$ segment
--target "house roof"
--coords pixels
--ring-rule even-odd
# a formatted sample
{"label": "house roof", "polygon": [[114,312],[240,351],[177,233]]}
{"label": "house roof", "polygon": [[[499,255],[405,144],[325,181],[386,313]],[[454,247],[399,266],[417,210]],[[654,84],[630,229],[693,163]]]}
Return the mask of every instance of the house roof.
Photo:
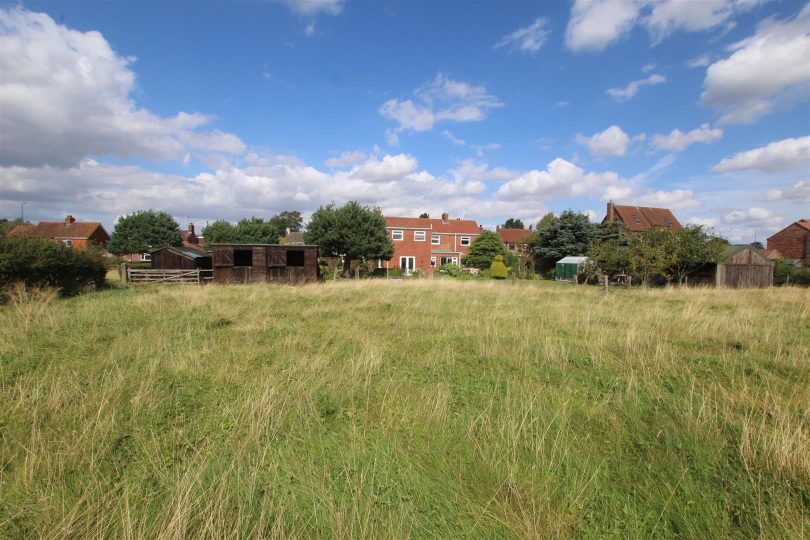
{"label": "house roof", "polygon": [[763,249],[762,251],[765,256],[769,258],[774,259],[782,258],[781,253],[776,249]]}
{"label": "house roof", "polygon": [[67,223],[63,221],[56,222],[46,221],[41,221],[37,225],[31,226],[17,226],[8,234],[15,236],[29,235],[35,237],[73,239],[88,239],[100,228],[108,240],[109,236],[102,226],[100,222],[77,222]]}
{"label": "house roof", "polygon": [[584,262],[588,260],[588,257],[584,256],[567,256],[562,259],[556,262],[558,263],[569,264],[579,264]]}
{"label": "house roof", "polygon": [[532,231],[528,229],[499,228],[497,231],[501,238],[503,242],[508,243],[515,243],[529,235]]}
{"label": "house roof", "polygon": [[788,225],[779,231],[770,236],[767,240],[775,237],[787,229],[795,225],[810,231],[810,219],[802,218]]}
{"label": "house roof", "polygon": [[683,230],[681,225],[670,210],[665,208],[644,207],[624,205],[613,205],[617,216],[627,227],[631,231],[643,231],[655,226],[668,227],[675,231]]}
{"label": "house roof", "polygon": [[802,227],[806,229],[810,230],[810,219],[801,219],[796,222],[796,223]]}
{"label": "house roof", "polygon": [[304,244],[304,232],[289,232],[286,236],[282,238],[282,243],[287,244]]}
{"label": "house roof", "polygon": [[480,228],[475,220],[451,219],[444,223],[442,219],[426,218],[394,217],[385,216],[387,228],[420,229],[429,230],[434,233],[465,234],[476,235],[481,233]]}

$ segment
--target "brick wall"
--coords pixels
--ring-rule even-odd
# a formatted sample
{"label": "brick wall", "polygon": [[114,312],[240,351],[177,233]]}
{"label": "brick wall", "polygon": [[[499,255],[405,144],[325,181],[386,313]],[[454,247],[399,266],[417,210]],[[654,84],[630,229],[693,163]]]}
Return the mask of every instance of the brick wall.
{"label": "brick wall", "polygon": [[[437,271],[441,265],[441,257],[456,257],[459,265],[461,264],[461,258],[467,255],[470,246],[461,246],[461,237],[470,237],[470,243],[479,235],[475,233],[435,233],[428,229],[403,229],[392,227],[387,230],[394,246],[394,255],[391,260],[387,262],[389,268],[400,268],[400,257],[406,256],[415,257],[415,268],[429,274]],[[404,240],[393,240],[392,230],[403,231]],[[426,240],[420,241],[415,239],[415,232],[424,232]],[[441,242],[437,245],[432,243],[432,234],[438,234]],[[431,266],[431,257],[435,257],[435,266]],[[386,268],[386,261],[382,261],[382,266]],[[433,253],[439,250],[443,253]]]}
{"label": "brick wall", "polygon": [[810,231],[795,223],[777,233],[767,239],[767,249],[776,249],[785,259],[798,259],[807,260],[810,255]]}

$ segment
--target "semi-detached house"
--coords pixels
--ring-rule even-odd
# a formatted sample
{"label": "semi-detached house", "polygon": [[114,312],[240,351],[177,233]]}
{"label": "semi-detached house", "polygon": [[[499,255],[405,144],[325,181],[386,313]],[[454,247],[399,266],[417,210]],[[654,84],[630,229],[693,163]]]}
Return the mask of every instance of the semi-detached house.
{"label": "semi-detached house", "polygon": [[460,265],[462,257],[466,256],[473,241],[480,233],[482,229],[475,220],[450,219],[448,213],[442,213],[442,219],[399,217],[385,217],[387,230],[394,247],[394,255],[390,261],[379,261],[380,268],[401,268],[405,274],[409,274],[418,269],[429,274],[438,271],[442,264],[450,263]]}

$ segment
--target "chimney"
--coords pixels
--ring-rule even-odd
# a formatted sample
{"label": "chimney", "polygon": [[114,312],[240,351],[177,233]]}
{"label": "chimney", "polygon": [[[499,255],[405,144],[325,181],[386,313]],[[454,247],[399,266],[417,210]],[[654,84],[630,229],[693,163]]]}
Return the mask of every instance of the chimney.
{"label": "chimney", "polygon": [[188,232],[192,235],[196,234],[195,233],[194,223],[188,223]]}
{"label": "chimney", "polygon": [[64,221],[65,225],[69,225],[73,224],[76,220],[75,219],[72,215],[67,215]]}
{"label": "chimney", "polygon": [[500,230],[500,225],[496,225],[496,231]]}
{"label": "chimney", "polygon": [[615,210],[614,203],[611,199],[607,204],[607,221],[612,223],[615,219]]}
{"label": "chimney", "polygon": [[443,212],[445,213],[442,213],[442,221],[445,225],[446,224],[449,222],[449,215],[447,212]]}
{"label": "chimney", "polygon": [[482,231],[483,231],[484,228],[483,225],[479,225],[479,230]]}

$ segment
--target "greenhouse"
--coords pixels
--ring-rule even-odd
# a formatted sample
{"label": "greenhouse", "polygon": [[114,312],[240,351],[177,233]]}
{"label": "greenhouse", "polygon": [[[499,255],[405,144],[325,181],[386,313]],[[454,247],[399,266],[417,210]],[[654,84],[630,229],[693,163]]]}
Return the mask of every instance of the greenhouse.
{"label": "greenhouse", "polygon": [[575,276],[584,270],[584,266],[588,259],[586,256],[567,256],[557,262],[555,269],[555,279],[559,281],[573,281]]}

